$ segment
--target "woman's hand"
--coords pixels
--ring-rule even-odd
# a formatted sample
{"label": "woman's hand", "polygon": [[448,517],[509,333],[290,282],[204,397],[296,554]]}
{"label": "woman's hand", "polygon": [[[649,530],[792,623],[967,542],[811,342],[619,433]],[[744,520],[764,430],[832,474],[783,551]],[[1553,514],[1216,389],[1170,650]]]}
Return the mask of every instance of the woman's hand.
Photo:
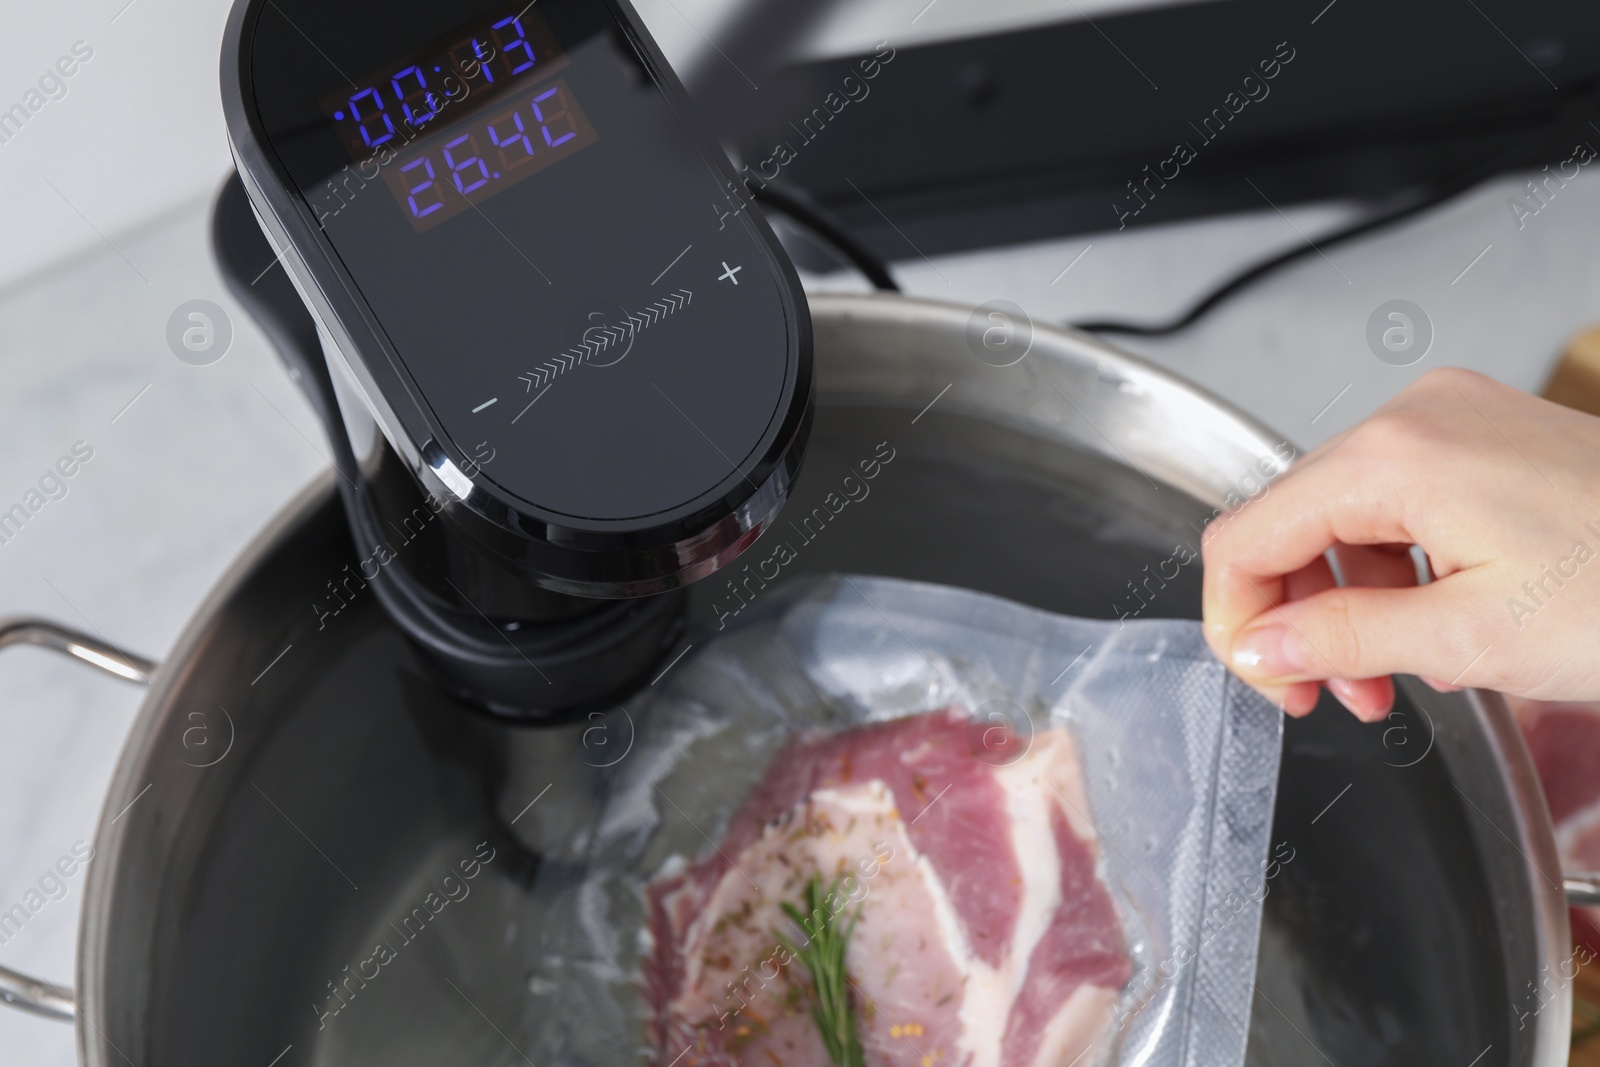
{"label": "woman's hand", "polygon": [[[1204,615],[1207,640],[1226,665],[1293,716],[1313,709],[1321,682],[1363,721],[1381,720],[1393,704],[1392,673],[1417,674],[1441,691],[1470,685],[1537,699],[1600,700],[1600,420],[1559,406],[1470,372],[1443,368],[1421,378],[1367,420],[1308,454],[1250,505],[1208,530],[1204,548]],[[1435,580],[1419,586],[1411,545],[1424,550]],[[1327,555],[1332,555],[1345,585],[1338,587]]]}

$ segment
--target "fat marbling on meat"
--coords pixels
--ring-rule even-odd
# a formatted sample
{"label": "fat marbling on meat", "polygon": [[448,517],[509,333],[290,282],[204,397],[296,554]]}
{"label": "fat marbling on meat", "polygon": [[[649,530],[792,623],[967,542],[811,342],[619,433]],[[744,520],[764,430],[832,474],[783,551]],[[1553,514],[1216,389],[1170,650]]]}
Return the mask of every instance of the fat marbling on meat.
{"label": "fat marbling on meat", "polygon": [[803,947],[806,935],[781,913],[781,903],[799,905],[811,877],[841,881],[831,907],[841,926],[860,909],[844,961],[866,1067],[1067,1067],[1103,1039],[1131,969],[1114,903],[1095,871],[1097,850],[1073,743],[1063,730],[1040,730],[1029,745],[1003,728],[983,728],[955,708],[820,735],[791,738],[733,819],[720,845],[698,861],[672,864],[647,887],[649,947],[643,964],[648,1036],[656,1067],[826,1067],[831,1061],[806,1004],[808,972],[778,941],[775,930]]}

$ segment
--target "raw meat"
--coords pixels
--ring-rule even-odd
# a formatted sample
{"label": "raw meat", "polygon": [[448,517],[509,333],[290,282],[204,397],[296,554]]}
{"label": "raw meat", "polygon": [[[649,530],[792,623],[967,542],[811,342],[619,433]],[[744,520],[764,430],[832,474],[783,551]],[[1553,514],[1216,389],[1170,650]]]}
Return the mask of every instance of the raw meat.
{"label": "raw meat", "polygon": [[[1566,870],[1600,871],[1600,706],[1592,704],[1560,704],[1510,700],[1538,771],[1554,825],[1560,858]],[[1600,952],[1600,908],[1572,908],[1573,934],[1593,952]]]}
{"label": "raw meat", "polygon": [[776,930],[803,947],[806,937],[778,909],[784,901],[799,906],[810,878],[842,879],[833,909],[840,928],[860,909],[845,961],[866,1067],[1066,1067],[1103,1037],[1131,968],[1113,901],[1095,874],[1096,846],[1072,742],[1063,731],[1041,731],[1029,747],[1008,731],[982,728],[952,708],[815,738],[794,738],[779,753],[710,856],[664,871],[647,889],[651,943],[644,970],[649,1036],[657,1067],[826,1067],[831,1062],[806,1003],[810,974],[777,942]]}

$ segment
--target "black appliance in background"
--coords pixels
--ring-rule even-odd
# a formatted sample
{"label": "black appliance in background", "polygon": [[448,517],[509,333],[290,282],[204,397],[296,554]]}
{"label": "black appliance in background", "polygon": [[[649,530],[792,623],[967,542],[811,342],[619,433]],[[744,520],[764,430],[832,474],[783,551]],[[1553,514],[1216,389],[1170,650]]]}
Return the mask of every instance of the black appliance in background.
{"label": "black appliance in background", "polygon": [[[778,169],[777,182],[806,194],[881,261],[1036,240],[1314,200],[1341,199],[1367,203],[1377,215],[1408,213],[1507,169],[1559,167],[1581,139],[1600,147],[1600,133],[1587,122],[1600,76],[1600,8],[1573,0],[1409,0],[1210,0],[1085,18],[1064,0],[1063,21],[994,34],[901,47],[868,84],[868,94],[830,114],[826,103],[867,55],[781,64],[760,53],[775,37],[749,32],[723,44],[727,63],[708,57],[691,88],[714,114],[749,177],[786,144],[792,157]],[[792,13],[773,23],[791,30]]]}

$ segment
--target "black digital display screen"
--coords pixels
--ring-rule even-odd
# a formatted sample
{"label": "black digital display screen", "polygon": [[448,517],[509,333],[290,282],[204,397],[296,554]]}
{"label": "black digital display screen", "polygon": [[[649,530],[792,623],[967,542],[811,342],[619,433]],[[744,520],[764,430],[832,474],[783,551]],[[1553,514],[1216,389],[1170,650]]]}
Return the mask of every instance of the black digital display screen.
{"label": "black digital display screen", "polygon": [[568,63],[549,27],[523,0],[467,24],[405,59],[391,63],[320,102],[353,159],[377,169],[418,233],[449,218],[594,143],[599,136],[564,80],[546,81]]}
{"label": "black digital display screen", "polygon": [[504,0],[272,0],[260,3],[250,31],[249,100],[266,146],[317,233],[309,251],[337,260],[341,291],[360,293],[362,327],[382,335],[384,348],[355,354],[369,364],[400,365],[445,438],[481,466],[474,482],[493,485],[531,513],[590,523],[633,522],[738,485],[780,432],[801,357],[795,339],[803,321],[778,257],[712,140],[696,136],[613,12],[618,0],[539,0],[535,7],[508,8]]}

